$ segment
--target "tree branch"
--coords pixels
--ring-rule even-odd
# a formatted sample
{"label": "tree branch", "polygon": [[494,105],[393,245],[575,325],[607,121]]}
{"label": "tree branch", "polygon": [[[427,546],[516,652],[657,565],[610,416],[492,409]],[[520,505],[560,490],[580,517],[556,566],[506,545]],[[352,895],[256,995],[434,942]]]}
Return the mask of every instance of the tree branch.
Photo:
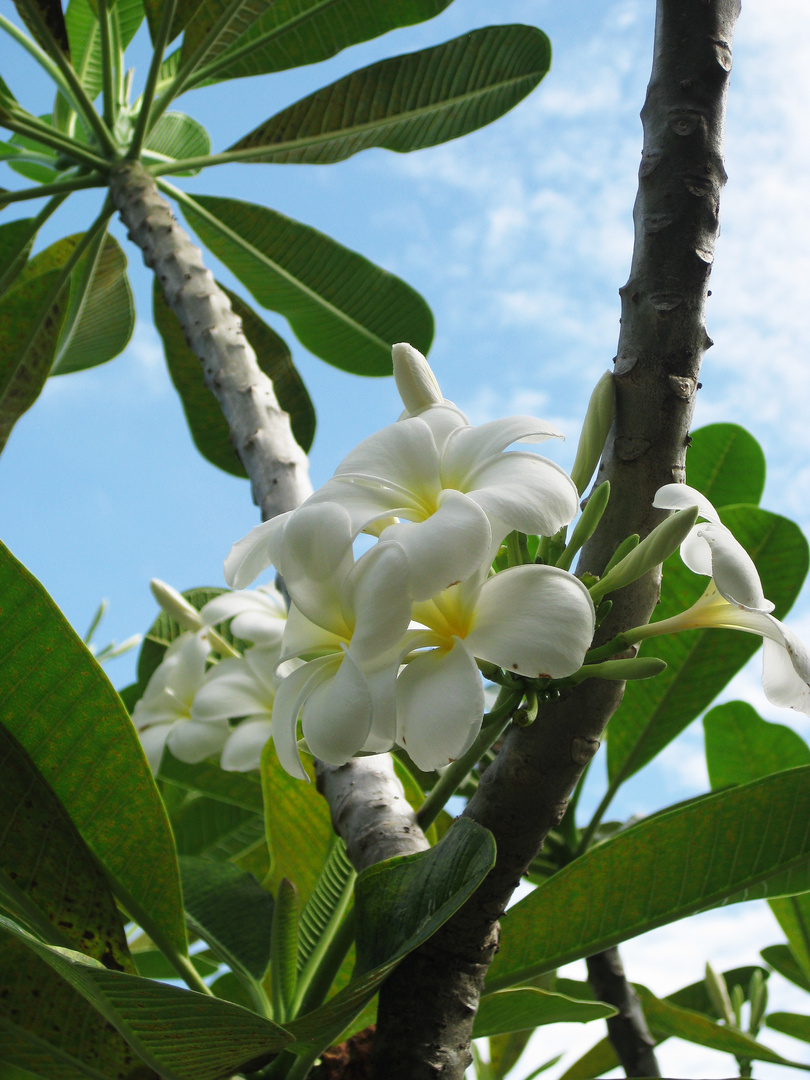
{"label": "tree branch", "polygon": [[[634,218],[635,244],[629,281],[622,290],[622,324],[616,361],[616,415],[596,482],[611,482],[611,501],[599,528],[583,550],[578,571],[601,572],[618,544],[631,532],[647,535],[663,515],[652,508],[652,497],[659,486],[683,478],[686,447],[701,359],[711,343],[705,331],[705,303],[718,226],[719,195],[726,178],[722,157],[722,138],[733,32],[740,0],[658,0],[652,76],[642,114],[644,146]],[[381,1080],[460,1080],[470,1060],[469,1045],[478,996],[497,945],[498,921],[514,889],[551,828],[559,825],[577,780],[599,746],[605,726],[621,702],[623,685],[590,679],[557,704],[544,705],[529,729],[511,728],[494,763],[486,771],[465,813],[494,833],[498,850],[497,864],[475,895],[424,947],[409,956],[384,985],[380,996],[374,1075]],[[660,576],[652,574],[613,595],[614,607],[602,627],[597,644],[649,619],[659,595]]]}
{"label": "tree branch", "polygon": [[614,947],[587,959],[588,979],[598,999],[618,1009],[618,1014],[606,1020],[610,1040],[628,1077],[656,1077],[661,1075],[654,1051],[655,1040],[649,1031],[640,1001],[632,985],[626,978],[618,949]]}

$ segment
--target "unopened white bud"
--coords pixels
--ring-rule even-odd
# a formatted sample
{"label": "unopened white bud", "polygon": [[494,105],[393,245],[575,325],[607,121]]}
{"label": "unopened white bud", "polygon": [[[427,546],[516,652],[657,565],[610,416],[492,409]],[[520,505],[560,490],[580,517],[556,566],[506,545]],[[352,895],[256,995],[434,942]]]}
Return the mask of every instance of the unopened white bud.
{"label": "unopened white bud", "polygon": [[440,387],[425,357],[408,343],[397,343],[392,346],[393,369],[396,385],[407,412],[413,414],[433,404],[442,404],[444,400]]}
{"label": "unopened white bud", "polygon": [[151,579],[150,584],[151,591],[161,608],[184,629],[195,632],[201,629],[204,625],[198,611],[175,589],[168,584],[158,579]]}

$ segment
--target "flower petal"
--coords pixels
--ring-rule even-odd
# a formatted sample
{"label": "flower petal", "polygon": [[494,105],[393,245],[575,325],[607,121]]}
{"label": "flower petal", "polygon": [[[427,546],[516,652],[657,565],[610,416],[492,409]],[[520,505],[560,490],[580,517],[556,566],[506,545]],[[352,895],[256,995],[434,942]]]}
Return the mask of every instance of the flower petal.
{"label": "flower petal", "polygon": [[491,458],[468,475],[464,485],[468,497],[477,502],[488,516],[498,519],[513,529],[529,534],[553,535],[576,516],[579,506],[579,497],[575,485],[566,472],[552,461],[528,452],[511,452]]}
{"label": "flower petal", "polygon": [[442,767],[461,756],[471,745],[481,727],[484,705],[483,683],[473,657],[460,640],[456,640],[449,651],[435,649],[419,655],[407,665],[397,681],[397,743],[405,749],[417,767],[427,772]]}
{"label": "flower petal", "polygon": [[729,602],[749,610],[768,612],[773,610],[775,604],[765,599],[759,575],[750,556],[727,528],[720,524],[710,523],[696,527],[698,533],[710,548],[712,560],[712,575],[719,592]]}
{"label": "flower petal", "polygon": [[363,672],[350,656],[346,653],[334,678],[318,686],[308,697],[303,707],[302,718],[302,730],[309,749],[319,759],[331,765],[344,765],[364,744],[371,728],[372,706],[371,694]]}
{"label": "flower petal", "polygon": [[411,597],[415,600],[425,600],[474,573],[487,558],[491,539],[491,530],[486,515],[473,500],[458,491],[448,490],[442,493],[438,510],[424,521],[417,523],[404,522],[390,526],[381,535],[381,541],[394,541],[404,549],[409,567]]}
{"label": "flower petal", "polygon": [[279,542],[292,511],[277,516],[256,526],[244,537],[233,545],[225,560],[224,575],[228,585],[235,589],[242,589],[253,582],[258,575],[274,562]]}
{"label": "flower petal", "polygon": [[283,679],[276,694],[273,711],[273,739],[280,763],[288,773],[301,779],[309,780],[300,760],[297,743],[297,723],[299,714],[308,694],[325,680],[330,680],[340,662],[340,657],[329,656],[315,659],[294,670]]}
{"label": "flower petal", "polygon": [[284,636],[282,644],[281,659],[286,660],[294,657],[314,654],[333,653],[340,650],[342,644],[348,642],[348,631],[342,635],[335,634],[315,624],[292,605],[289,612]]}
{"label": "flower petal", "polygon": [[496,420],[476,426],[459,427],[448,438],[442,457],[441,471],[444,483],[450,486],[458,486],[466,491],[466,479],[470,473],[491,457],[499,454],[515,442],[539,443],[551,438],[564,439],[563,435],[555,425],[533,417],[521,415]]}
{"label": "flower petal", "polygon": [[716,524],[720,523],[719,515],[709,500],[697,490],[685,484],[672,483],[659,488],[653,499],[653,506],[660,509],[678,510],[694,506],[698,507],[699,515],[708,521]]}
{"label": "flower petal", "polygon": [[188,720],[174,725],[168,735],[166,742],[173,755],[181,761],[190,764],[195,764],[214,754],[219,754],[231,730],[227,721],[205,723]]}
{"label": "flower petal", "polygon": [[409,564],[404,549],[398,544],[385,540],[378,543],[358,560],[345,582],[342,600],[346,620],[353,628],[350,650],[355,661],[359,663],[372,659],[396,646],[409,625],[412,607],[409,595]]}
{"label": "flower petal", "polygon": [[421,417],[409,417],[384,428],[362,441],[340,464],[335,472],[335,478],[346,477],[375,480],[396,490],[414,493],[418,499],[422,490],[435,494],[441,487],[439,476],[439,454],[430,428]]}
{"label": "flower petal", "polygon": [[272,726],[269,720],[262,719],[251,719],[243,722],[230,732],[222,752],[220,763],[223,770],[244,772],[259,768],[263,748],[272,735]]}
{"label": "flower petal", "polygon": [[156,724],[138,733],[140,741],[153,775],[157,775],[168,735],[174,725],[173,723]]}
{"label": "flower petal", "polygon": [[763,689],[767,698],[773,704],[781,707],[792,708],[810,716],[810,654],[803,642],[784,625],[773,619],[785,637],[783,647],[772,640],[766,639],[763,644]]}
{"label": "flower petal", "polygon": [[340,634],[346,631],[340,605],[340,592],[343,581],[355,563],[352,548],[353,535],[350,517],[344,508],[334,503],[322,503],[312,504],[308,502],[292,514],[284,531],[278,566],[292,601],[309,619],[327,630]]}
{"label": "flower petal", "polygon": [[266,687],[258,681],[244,658],[235,658],[222,661],[210,671],[205,683],[196,694],[191,710],[192,720],[208,723],[244,716],[271,712],[274,694],[268,694]]}
{"label": "flower petal", "polygon": [[485,581],[475,608],[473,627],[466,637],[466,645],[473,655],[523,675],[534,678],[563,678],[579,670],[592,641],[595,625],[594,606],[587,588],[577,578],[563,570],[551,566],[525,565],[506,570]]}
{"label": "flower petal", "polygon": [[372,754],[386,752],[394,746],[396,735],[396,682],[399,665],[397,656],[372,671],[364,667],[364,672],[372,699],[372,723],[367,737],[361,749]]}

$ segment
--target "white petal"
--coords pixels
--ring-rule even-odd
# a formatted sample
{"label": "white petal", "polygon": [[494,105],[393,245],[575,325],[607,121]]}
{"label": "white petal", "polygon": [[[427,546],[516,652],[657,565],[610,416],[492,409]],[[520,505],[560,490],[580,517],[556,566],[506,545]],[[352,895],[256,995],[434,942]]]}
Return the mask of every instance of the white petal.
{"label": "white petal", "polygon": [[441,458],[449,436],[458,429],[471,427],[467,416],[451,402],[445,400],[441,405],[433,405],[419,412],[419,416],[432,432],[437,451]]}
{"label": "white petal", "polygon": [[352,537],[355,537],[372,523],[401,515],[412,516],[417,502],[411,494],[383,484],[378,480],[355,480],[339,477],[326,482],[308,501],[308,505],[316,505],[322,502],[336,503],[345,509],[350,516]]}
{"label": "white petal", "polygon": [[303,707],[302,718],[302,730],[309,749],[319,759],[331,765],[344,765],[364,744],[371,728],[372,703],[370,690],[362,671],[349,655],[345,655],[334,678],[318,686],[308,697]]}
{"label": "white petal", "polygon": [[692,528],[680,548],[681,558],[688,569],[699,575],[711,577],[713,573],[712,556],[712,551],[710,546],[702,532],[704,526],[698,525]]}
{"label": "white petal", "polygon": [[233,545],[225,561],[224,568],[224,577],[230,587],[237,589],[243,589],[248,585],[265,569],[274,562],[278,545],[291,511],[266,521],[255,527],[244,537]]}
{"label": "white petal", "polygon": [[364,669],[372,700],[372,722],[370,730],[362,749],[367,752],[376,753],[386,752],[393,747],[396,737],[396,681],[399,665],[396,658],[375,670]]}
{"label": "white petal", "polygon": [[315,655],[339,651],[342,644],[348,642],[348,631],[342,635],[335,634],[315,624],[292,605],[289,612],[282,644],[281,658],[285,660],[295,657],[311,654]]}
{"label": "white petal", "polygon": [[280,684],[275,698],[273,710],[273,739],[280,763],[287,772],[301,779],[308,779],[300,759],[297,744],[297,720],[307,695],[324,680],[330,680],[341,659],[330,656],[319,658],[303,665],[286,676]]}
{"label": "white petal", "polygon": [[153,774],[157,775],[168,735],[174,725],[172,723],[154,725],[139,733],[139,738]]}
{"label": "white petal", "polygon": [[492,456],[499,454],[514,442],[540,443],[550,438],[565,438],[558,428],[549,422],[528,416],[515,416],[489,422],[481,425],[459,428],[448,438],[442,457],[442,477],[448,485],[452,483],[466,489],[465,482],[467,475]]}
{"label": "white petal", "polygon": [[404,550],[408,561],[412,599],[425,600],[474,573],[487,558],[491,539],[491,529],[486,515],[474,501],[457,491],[448,490],[442,493],[438,510],[423,522],[415,523],[405,522],[391,526],[382,533],[381,540],[397,542]]}
{"label": "white petal", "polygon": [[343,597],[343,605],[346,621],[352,625],[351,654],[358,663],[372,659],[394,647],[408,628],[412,607],[409,592],[409,564],[403,548],[398,543],[390,543],[386,541],[380,542],[360,558],[346,580]]}
{"label": "white petal", "polygon": [[199,631],[187,640],[172,658],[175,662],[172,668],[166,685],[189,710],[195,694],[204,682],[207,657],[210,651],[210,644],[205,631]]}
{"label": "white petal", "polygon": [[272,726],[270,721],[261,719],[251,719],[240,723],[230,734],[223,749],[220,761],[223,770],[244,772],[259,768],[263,748],[272,735]]}
{"label": "white petal", "polygon": [[235,616],[231,624],[231,632],[236,637],[255,644],[280,644],[286,624],[286,616],[278,617],[258,611],[248,611]]}
{"label": "white petal", "polygon": [[236,636],[250,641],[265,640],[280,640],[286,621],[286,610],[283,599],[275,588],[253,590],[240,590],[224,593],[208,602],[201,610],[200,615],[204,624],[211,627],[232,618],[231,632]]}
{"label": "white petal", "polygon": [[694,506],[698,507],[699,515],[708,521],[714,523],[720,523],[719,515],[709,500],[697,490],[685,484],[668,484],[658,489],[653,500],[653,506],[660,509],[678,510]]}
{"label": "white petal", "polygon": [[810,715],[810,654],[802,641],[778,620],[772,619],[783,634],[784,642],[782,646],[772,640],[765,639],[763,653],[763,689],[767,698],[771,703],[781,707],[791,708]]}
{"label": "white petal", "polygon": [[484,582],[475,610],[473,626],[466,638],[467,648],[476,656],[523,675],[534,678],[562,678],[572,674],[580,668],[592,641],[595,624],[594,607],[587,588],[571,574],[552,566],[526,565],[505,570]]}
{"label": "white petal", "polygon": [[421,417],[411,417],[384,428],[364,440],[339,464],[334,477],[351,477],[375,480],[402,492],[418,493],[424,489],[430,492],[438,492],[441,486],[439,479],[439,454],[430,428]]}
{"label": "white petal", "polygon": [[420,770],[429,771],[442,767],[461,756],[469,747],[480,730],[484,708],[484,692],[481,677],[474,660],[461,641],[457,640],[449,651],[433,650],[419,655],[410,662],[397,681],[397,743],[403,747]]}
{"label": "white petal", "polygon": [[191,711],[192,720],[208,723],[265,712],[272,711],[273,694],[268,694],[266,689],[256,678],[244,658],[235,658],[220,662],[209,673],[205,683],[195,696]]}
{"label": "white petal", "polygon": [[468,496],[476,501],[489,516],[499,519],[513,529],[530,534],[552,535],[575,518],[579,508],[579,498],[575,485],[566,472],[552,461],[527,452],[511,452],[491,458],[468,476],[465,487]]}
{"label": "white petal", "polygon": [[730,531],[724,526],[710,523],[698,527],[698,531],[711,549],[713,578],[720,594],[731,603],[749,610],[768,612],[773,610],[774,604],[765,599],[758,573],[752,559]]}
{"label": "white petal", "polygon": [[228,723],[224,721],[216,723],[203,723],[189,720],[174,725],[168,735],[166,742],[173,755],[181,761],[190,764],[195,764],[214,754],[218,754],[224,745],[230,731]]}
{"label": "white petal", "polygon": [[350,518],[345,509],[334,503],[307,503],[293,513],[284,531],[279,566],[291,599],[295,604],[311,621],[332,632],[341,633],[346,630],[340,607],[340,593],[344,579],[354,565],[352,549],[353,534]]}
{"label": "white petal", "polygon": [[406,343],[396,343],[392,348],[393,371],[398,391],[405,407],[408,412],[415,412],[432,404],[442,404],[443,398],[438,382],[425,357],[417,349]]}

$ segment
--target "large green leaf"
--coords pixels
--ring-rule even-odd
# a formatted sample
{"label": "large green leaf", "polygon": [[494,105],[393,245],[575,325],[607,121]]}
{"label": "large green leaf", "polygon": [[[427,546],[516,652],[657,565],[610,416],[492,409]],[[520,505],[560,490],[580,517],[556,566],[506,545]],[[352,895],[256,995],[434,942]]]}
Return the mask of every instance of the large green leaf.
{"label": "large green leaf", "polygon": [[0,725],[0,820],[5,824],[0,840],[0,902],[50,943],[81,951],[110,968],[134,972],[120,915],[105,877],[61,803],[37,769],[27,751],[5,726]]}
{"label": "large green leaf", "polygon": [[596,1002],[576,1000],[561,994],[534,988],[514,988],[483,996],[474,1022],[473,1033],[474,1038],[491,1036],[529,1029],[548,1024],[566,1022],[579,1022],[584,1023],[616,1015],[617,1010],[611,1006]]}
{"label": "large green leaf", "polygon": [[0,544],[0,684],[5,688],[0,703],[0,720],[23,745],[95,855],[109,872],[115,893],[135,919],[146,916],[178,953],[185,953],[185,936],[177,864],[169,825],[134,727],[106,676],[44,589],[12,555]]}
{"label": "large green leaf", "polygon": [[767,1016],[765,1021],[768,1027],[799,1040],[810,1043],[810,1016],[783,1012],[774,1012]]}
{"label": "large green leaf", "polygon": [[785,725],[763,720],[751,705],[741,700],[722,704],[710,710],[703,719],[707,765],[712,788],[717,789],[754,780],[774,772],[810,764],[810,748],[797,733]]}
{"label": "large green leaf", "polygon": [[62,52],[66,58],[70,59],[70,49],[61,0],[14,0],[15,6],[22,20],[40,46],[51,56],[57,50]]}
{"label": "large green leaf", "polygon": [[761,950],[761,957],[784,978],[792,982],[810,994],[810,980],[796,960],[794,953],[788,945],[781,944],[767,947]]}
{"label": "large green leaf", "polygon": [[392,372],[391,346],[405,340],[426,353],[433,336],[433,318],[424,300],[409,285],[319,232],[263,206],[226,198],[185,196],[182,202],[186,218],[206,245],[246,287],[260,304],[285,316],[302,344],[322,359],[354,374],[388,375]]}
{"label": "large green leaf", "polygon": [[590,850],[535,890],[503,915],[500,950],[492,967],[487,986],[492,991],[513,985],[688,915],[729,901],[769,896],[768,880],[778,878],[780,886],[794,892],[810,888],[810,766],[781,773],[660,813]]}
{"label": "large green leaf", "polygon": [[[197,121],[185,114],[178,112],[166,112],[159,120],[146,139],[144,149],[164,158],[179,159],[204,156],[210,153],[210,139],[204,127]],[[191,168],[176,175],[194,175],[200,170]]]}
{"label": "large green leaf", "polygon": [[231,864],[193,857],[180,857],[184,902],[191,929],[206,942],[225,963],[255,980],[260,979],[268,965],[270,957],[270,936],[273,914],[273,899],[258,883],[254,877]]}
{"label": "large green leaf", "polygon": [[216,859],[227,859],[263,841],[263,827],[261,814],[243,807],[204,796],[197,796],[189,799],[171,813],[171,821],[178,852],[181,856],[204,855]]}
{"label": "large green leaf", "polygon": [[86,369],[107,362],[122,352],[131,338],[135,323],[135,309],[131,290],[126,273],[127,259],[118,242],[110,235],[104,234],[103,239],[82,260],[71,275],[70,307],[61,332],[52,374],[63,374]]}
{"label": "large green leaf", "polygon": [[481,28],[441,45],[410,54],[387,59],[346,76],[275,115],[228,149],[233,150],[263,149],[252,161],[326,163],[342,160],[374,145],[402,153],[442,143],[488,124],[513,107],[537,85],[550,68],[551,47],[546,34],[534,27],[512,25]]}
{"label": "large green leaf", "polygon": [[717,507],[739,504],[759,504],[764,489],[766,468],[764,454],[758,442],[746,429],[731,423],[715,423],[692,432],[692,440],[687,455],[686,469],[687,482],[700,491]]}
{"label": "large green leaf", "polygon": [[[231,474],[243,477],[247,474],[230,441],[228,425],[215,398],[204,382],[200,361],[187,344],[180,324],[168,306],[159,283],[155,280],[153,290],[153,307],[155,324],[162,338],[167,364],[172,381],[181,399],[191,435],[200,453],[213,464]],[[281,407],[290,414],[291,426],[297,442],[307,452],[311,446],[315,430],[315,412],[303,381],[293,364],[289,347],[236,293],[224,289],[231,301],[234,311],[241,320],[246,337],[256,353],[259,366],[271,379]]]}
{"label": "large green leaf", "polygon": [[[27,179],[39,184],[51,183],[59,178],[59,169],[57,165],[57,155],[56,151],[38,141],[27,136],[16,133],[11,137],[9,148],[19,147],[22,152],[19,156],[8,155],[8,164],[11,169]],[[52,119],[48,114],[39,118],[50,124]],[[31,160],[27,158],[26,151],[31,152]]]}
{"label": "large green leaf", "polygon": [[806,976],[810,979],[810,896],[806,893],[802,895],[791,895],[769,901],[771,909],[788,940],[791,951]]}
{"label": "large green leaf", "polygon": [[177,759],[169,751],[164,754],[161,764],[159,774],[160,779],[185,790],[205,794],[214,799],[239,806],[260,814],[263,809],[261,782],[255,772],[233,772],[223,770],[220,766],[209,761],[204,761],[195,765],[182,762]]}
{"label": "large green leaf", "polygon": [[[760,639],[754,635],[732,631],[711,629],[692,631],[657,638],[645,644],[645,650],[667,661],[667,669],[658,678],[628,683],[622,705],[611,721],[608,743],[608,769],[611,782],[629,777],[652,759],[704,709],[760,646]],[[789,520],[750,505],[723,509],[721,518],[753,558],[760,575],[765,595],[775,603],[774,615],[781,619],[797,597],[808,568],[808,545],[799,527]],[[686,569],[677,554],[665,563],[662,594],[655,621],[678,614],[696,601],[705,588],[707,580]]]}
{"label": "large green leaf", "polygon": [[13,220],[0,226],[0,274],[3,284],[0,292],[3,292],[10,287],[25,265],[36,234],[37,222],[35,218]]}
{"label": "large green leaf", "polygon": [[[265,11],[253,22],[248,12],[241,30],[235,24],[227,40],[220,40],[212,54],[216,56],[216,68],[202,67],[196,73],[194,83],[210,78],[222,79],[269,73],[319,62],[329,58],[348,46],[376,37],[393,29],[410,25],[432,18],[445,9],[452,0],[386,0],[385,4],[371,0],[277,0],[262,5]],[[226,6],[228,0],[181,0],[174,28],[187,26],[182,54],[184,61],[197,49]],[[158,6],[156,0],[146,0],[151,26],[156,26],[152,9]]]}
{"label": "large green leaf", "polygon": [[101,1017],[116,1029],[143,1060],[165,1080],[221,1080],[250,1063],[252,1067],[269,1060],[291,1041],[289,1034],[275,1024],[247,1010],[218,999],[131,975],[109,971],[78,953],[54,949],[36,940],[11,920],[0,917],[0,927],[15,937],[47,963],[100,1014],[96,1025],[102,1029]]}

